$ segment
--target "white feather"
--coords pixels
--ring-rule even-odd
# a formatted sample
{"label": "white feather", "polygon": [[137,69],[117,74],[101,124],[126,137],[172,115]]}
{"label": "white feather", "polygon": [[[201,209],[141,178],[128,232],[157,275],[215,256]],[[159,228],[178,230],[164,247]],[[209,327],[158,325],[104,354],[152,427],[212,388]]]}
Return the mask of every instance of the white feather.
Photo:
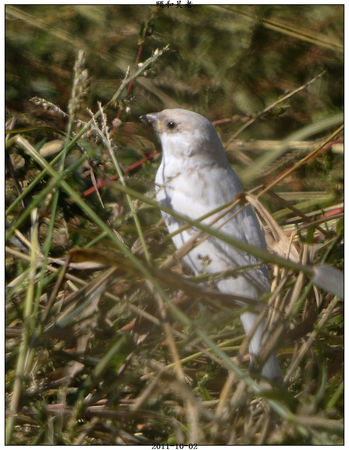
{"label": "white feather", "polygon": [[[191,218],[196,219],[235,199],[237,194],[243,189],[237,176],[230,166],[219,138],[212,124],[202,116],[186,110],[175,109],[149,115],[160,138],[163,151],[163,158],[156,175],[156,194],[158,202],[167,206],[178,212]],[[184,257],[185,262],[196,274],[204,271],[213,273],[257,263],[257,259],[211,236]],[[265,239],[256,215],[250,206],[242,208],[238,206],[213,225],[225,233],[255,246],[266,248]],[[236,278],[230,277],[217,282],[217,287],[220,291],[257,299],[264,293],[270,291],[270,282],[267,268],[263,266],[257,269],[246,271]],[[262,368],[262,375],[270,379],[281,377],[281,371],[276,358],[273,354]],[[249,350],[251,354],[259,355],[265,326],[262,322],[251,340]],[[257,315],[249,311],[240,316],[246,334],[254,327]],[[173,236],[174,245],[179,248],[193,236],[194,230],[190,229]],[[166,224],[171,234],[184,224],[171,216],[163,214]],[[203,222],[209,225],[216,216],[207,217]],[[176,125],[170,127],[169,122]]]}

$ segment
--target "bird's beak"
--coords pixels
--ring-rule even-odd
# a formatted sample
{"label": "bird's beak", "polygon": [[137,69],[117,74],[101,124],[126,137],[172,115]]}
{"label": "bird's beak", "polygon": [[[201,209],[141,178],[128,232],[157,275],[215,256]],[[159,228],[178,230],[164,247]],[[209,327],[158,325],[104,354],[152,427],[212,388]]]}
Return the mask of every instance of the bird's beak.
{"label": "bird's beak", "polygon": [[143,123],[150,124],[156,129],[157,117],[157,113],[150,113],[140,116],[139,118]]}

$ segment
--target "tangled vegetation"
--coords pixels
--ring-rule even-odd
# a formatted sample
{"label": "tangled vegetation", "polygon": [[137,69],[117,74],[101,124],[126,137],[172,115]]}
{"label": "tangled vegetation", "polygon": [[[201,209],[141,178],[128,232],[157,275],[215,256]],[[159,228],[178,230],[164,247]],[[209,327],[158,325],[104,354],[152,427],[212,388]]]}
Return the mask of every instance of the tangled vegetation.
{"label": "tangled vegetation", "polygon": [[[203,444],[335,445],[343,443],[343,305],[342,300],[343,228],[343,5],[248,6],[175,4],[169,7],[165,6],[87,5],[7,5],[6,10],[6,331],[6,441],[13,445],[98,445]],[[269,251],[259,256],[270,265],[273,292],[263,299],[271,335],[260,363],[275,349],[284,373],[283,385],[271,385],[249,370],[248,343],[238,319],[243,307],[215,291],[213,278],[195,277],[183,266],[164,225],[153,193],[153,182],[161,154],[152,133],[137,119],[140,114],[178,106],[199,112],[213,121],[224,143],[229,158],[247,190],[242,200],[253,204],[264,227]],[[198,222],[190,224],[213,235]]]}

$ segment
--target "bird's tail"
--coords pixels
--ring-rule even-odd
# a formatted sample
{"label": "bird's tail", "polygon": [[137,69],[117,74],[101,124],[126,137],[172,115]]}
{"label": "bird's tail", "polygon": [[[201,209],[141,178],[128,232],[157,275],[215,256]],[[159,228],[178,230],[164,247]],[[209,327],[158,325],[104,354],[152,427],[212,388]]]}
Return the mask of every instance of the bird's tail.
{"label": "bird's tail", "polygon": [[[271,355],[263,366],[261,374],[264,377],[272,380],[281,379],[282,377],[282,372],[279,364],[277,359],[275,355]],[[261,344],[263,336],[265,329],[265,324],[263,321],[258,327],[253,336],[250,342],[249,347],[249,351],[251,355],[259,355],[261,348]],[[253,327],[258,317],[259,316],[253,313],[247,312],[240,316],[246,334],[248,334]]]}

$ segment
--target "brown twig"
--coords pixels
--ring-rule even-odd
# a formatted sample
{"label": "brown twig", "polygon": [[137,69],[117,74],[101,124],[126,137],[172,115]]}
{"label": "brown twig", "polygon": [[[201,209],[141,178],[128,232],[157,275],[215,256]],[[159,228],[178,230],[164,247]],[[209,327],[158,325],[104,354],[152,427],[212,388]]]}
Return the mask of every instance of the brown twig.
{"label": "brown twig", "polygon": [[308,162],[317,156],[330,148],[333,142],[336,138],[344,129],[344,125],[341,125],[327,138],[325,140],[322,144],[318,146],[310,153],[292,166],[281,173],[278,177],[273,180],[258,193],[256,197],[259,197],[270,189],[294,171],[305,163]]}
{"label": "brown twig", "polygon": [[229,142],[233,141],[239,135],[247,128],[251,125],[258,119],[265,114],[275,108],[275,107],[296,94],[304,90],[321,77],[327,72],[324,70],[309,81],[303,85],[295,89],[279,99],[266,107],[264,110],[258,113],[252,118],[247,122],[240,127],[230,138]]}

